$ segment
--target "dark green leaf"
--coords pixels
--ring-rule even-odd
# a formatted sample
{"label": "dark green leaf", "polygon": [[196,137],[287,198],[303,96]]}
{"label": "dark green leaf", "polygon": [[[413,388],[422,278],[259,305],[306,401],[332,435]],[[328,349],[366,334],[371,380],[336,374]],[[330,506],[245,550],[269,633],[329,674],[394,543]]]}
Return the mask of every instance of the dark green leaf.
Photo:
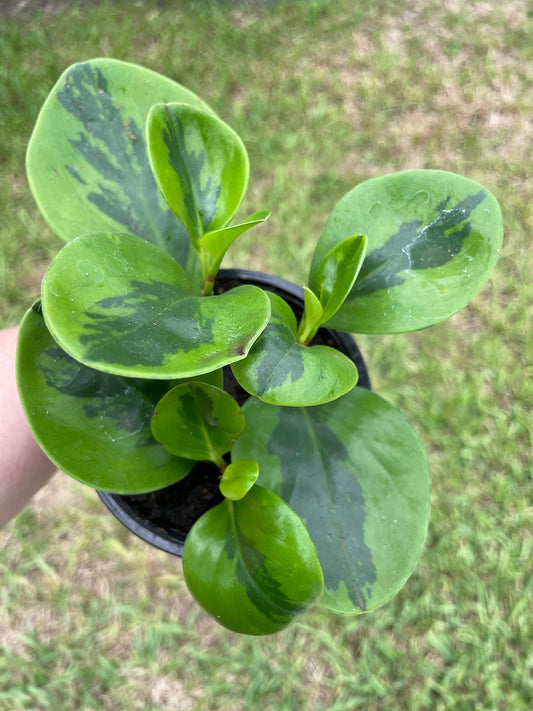
{"label": "dark green leaf", "polygon": [[192,462],[174,457],[156,442],[151,433],[150,422],[155,404],[174,383],[165,381],[148,381],[111,375],[94,370],[75,361],[58,346],[48,331],[37,303],[25,316],[20,326],[17,361],[17,380],[21,399],[28,422],[38,443],[58,468],[82,482],[98,489],[121,493],[139,493],[164,487],[182,479],[191,470]]}
{"label": "dark green leaf", "polygon": [[323,577],[312,542],[301,520],[280,498],[255,485],[244,498],[236,502],[226,500],[202,516],[193,527],[187,537],[183,553],[183,569],[186,581],[193,596],[218,622],[233,631],[253,635],[272,634],[286,627],[295,617],[317,601],[322,591]]}
{"label": "dark green leaf", "polygon": [[268,298],[257,286],[241,286],[218,297],[194,297],[182,269],[170,256],[147,242],[127,234],[94,233],[84,235],[68,243],[54,259],[45,276],[42,290],[43,310],[48,327],[60,346],[78,360],[92,367],[120,375],[151,378],[184,378],[211,371],[245,357],[251,345],[268,322],[271,307]]}
{"label": "dark green leaf", "polygon": [[236,401],[222,389],[201,383],[190,383],[180,385],[167,392],[156,406],[152,422],[152,432],[156,440],[170,452],[177,456],[198,461],[212,461],[219,466],[225,466],[223,455],[230,451],[235,440],[241,433],[244,427],[244,418]]}
{"label": "dark green leaf", "polygon": [[429,170],[414,170],[397,173],[363,182],[342,198],[331,214],[318,243],[311,267],[311,284],[325,254],[348,235],[358,232],[368,235],[368,250],[358,277],[345,303],[327,324],[333,328],[359,333],[395,333],[421,329],[445,319],[467,304],[485,283],[498,258],[503,234],[501,211],[495,198],[478,183],[448,172]]}
{"label": "dark green leaf", "polygon": [[253,346],[246,360],[231,365],[234,375],[244,389],[268,403],[293,406],[312,405],[332,400],[347,392],[356,384],[358,376],[357,369],[351,360],[338,351],[326,346],[305,347],[297,342],[296,318],[287,303],[277,295],[268,293],[272,306],[272,316],[269,324]]}
{"label": "dark green leaf", "polygon": [[337,612],[354,613],[375,608],[390,599],[403,585],[416,564],[426,534],[430,505],[429,471],[423,446],[413,429],[397,410],[374,393],[355,387],[350,393],[332,403],[310,408],[275,408],[250,398],[243,407],[247,425],[233,449],[234,458],[252,457],[258,461],[260,470],[258,483],[279,495],[300,515],[312,538],[324,573],[325,589],[320,605]]}

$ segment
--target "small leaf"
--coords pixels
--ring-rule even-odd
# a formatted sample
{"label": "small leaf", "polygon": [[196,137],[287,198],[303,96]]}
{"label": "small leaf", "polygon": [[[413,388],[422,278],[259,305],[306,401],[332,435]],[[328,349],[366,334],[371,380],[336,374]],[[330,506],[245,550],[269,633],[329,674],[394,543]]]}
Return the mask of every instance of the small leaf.
{"label": "small leaf", "polygon": [[323,314],[320,323],[326,323],[338,310],[344,302],[354,283],[362,265],[366,251],[367,239],[365,235],[354,235],[345,239],[330,250],[322,260],[314,274],[311,287],[318,297],[323,308]]}
{"label": "small leaf", "polygon": [[157,489],[173,484],[188,474],[193,463],[173,456],[157,443],[150,430],[150,420],[156,403],[174,383],[162,380],[145,380],[126,378],[97,371],[74,360],[57,345],[45,325],[38,301],[25,315],[20,326],[17,359],[17,380],[20,396],[29,425],[39,445],[57,467],[76,479],[94,488],[117,493],[140,493]]}
{"label": "small leaf", "polygon": [[304,309],[298,329],[297,338],[298,342],[302,344],[307,344],[314,336],[321,322],[323,311],[322,306],[318,298],[310,288],[304,286]]}
{"label": "small leaf", "polygon": [[239,460],[229,464],[224,471],[219,486],[221,492],[225,497],[234,501],[242,499],[256,482],[259,471],[258,464],[253,460]]}
{"label": "small leaf", "polygon": [[480,184],[453,173],[431,170],[411,170],[365,181],[357,186],[336,205],[323,231],[313,257],[310,281],[314,283],[318,269],[325,255],[348,235],[358,232],[368,235],[368,248],[359,275],[344,304],[328,322],[328,326],[342,330],[361,333],[399,333],[425,328],[446,318],[465,306],[476,294],[488,278],[498,258],[503,236],[502,216],[496,198]]}
{"label": "small leaf", "polygon": [[182,103],[153,105],[147,120],[148,153],[154,177],[167,203],[186,227],[193,239],[198,239],[206,232],[219,229],[227,225],[236,212],[246,191],[249,173],[249,163],[245,147],[238,135],[226,124],[211,114]]}
{"label": "small leaf", "polygon": [[395,408],[374,393],[358,387],[334,402],[310,408],[283,408],[270,406],[251,398],[243,406],[246,422],[245,431],[235,444],[231,454],[235,458],[253,458],[258,461],[260,470],[258,483],[284,499],[304,521],[314,543],[324,573],[325,589],[320,605],[336,612],[355,613],[376,608],[386,602],[403,586],[418,560],[426,534],[430,508],[430,482],[427,458],[422,443],[411,426]]}
{"label": "small leaf", "polygon": [[338,351],[326,346],[303,346],[297,342],[296,318],[287,303],[277,295],[268,293],[272,306],[272,317],[267,327],[252,347],[246,360],[233,364],[232,369],[237,381],[246,391],[268,403],[292,406],[314,405],[336,399],[355,386],[358,376],[357,369],[351,360]]}
{"label": "small leaf", "polygon": [[210,254],[212,259],[212,263],[208,271],[207,280],[210,284],[204,284],[203,289],[203,294],[210,294],[219,268],[223,258],[230,246],[239,236],[252,227],[265,221],[270,215],[270,211],[264,210],[254,213],[240,224],[234,225],[217,230],[205,233],[199,240],[199,246]]}
{"label": "small leaf", "polygon": [[169,255],[144,241],[127,234],[93,233],[83,235],[67,244],[54,259],[44,277],[42,288],[43,310],[48,327],[59,345],[77,360],[100,370],[126,376],[163,379],[187,378],[211,371],[245,357],[251,345],[267,324],[270,312],[270,301],[260,288],[248,285],[238,287],[220,296],[208,297],[194,296],[183,270]]}
{"label": "small leaf", "polygon": [[215,261],[220,262],[226,252],[231,245],[239,236],[252,227],[257,225],[267,220],[270,215],[270,211],[266,210],[262,210],[254,213],[247,218],[241,223],[210,232],[205,233],[200,240],[200,246],[204,248],[212,256]]}
{"label": "small leaf", "polygon": [[154,437],[168,451],[176,456],[197,461],[211,461],[220,466],[226,466],[222,456],[230,451],[235,440],[242,432],[244,425],[244,419],[238,404],[230,395],[219,388],[202,383],[190,383],[180,385],[167,392],[156,406],[151,425]]}
{"label": "small leaf", "polygon": [[187,536],[183,553],[183,571],[189,590],[202,607],[222,625],[235,632],[253,635],[273,634],[284,628],[298,615],[317,601],[322,591],[323,577],[312,542],[302,521],[280,498],[255,485],[244,498],[234,502],[227,499],[203,515],[195,524]]}

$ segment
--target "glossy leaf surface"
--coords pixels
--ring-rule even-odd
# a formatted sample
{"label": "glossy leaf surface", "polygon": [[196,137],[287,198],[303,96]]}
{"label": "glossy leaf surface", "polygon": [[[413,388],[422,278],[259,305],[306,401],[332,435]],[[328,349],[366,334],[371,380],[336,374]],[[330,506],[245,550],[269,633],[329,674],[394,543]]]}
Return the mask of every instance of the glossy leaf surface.
{"label": "glossy leaf surface", "polygon": [[27,170],[30,186],[42,213],[54,231],[67,242],[85,232],[100,231],[129,232],[157,245],[193,271],[197,258],[190,246],[190,239],[185,229],[166,204],[155,183],[148,160],[145,136],[145,124],[151,105],[162,102],[185,102],[203,111],[210,112],[209,107],[193,93],[162,75],[136,65],[112,59],[100,58],[72,65],[61,76],[42,108],[29,144],[27,155]]}
{"label": "glossy leaf surface", "polygon": [[311,405],[332,400],[347,392],[356,384],[358,376],[357,370],[352,361],[338,351],[326,346],[304,346],[298,343],[296,317],[286,302],[277,295],[268,293],[272,306],[272,317],[268,325],[251,349],[247,359],[232,366],[233,373],[243,388],[265,402],[292,406]]}
{"label": "glossy leaf surface", "polygon": [[205,610],[224,626],[236,632],[253,635],[272,634],[284,628],[299,614],[318,600],[322,592],[323,578],[314,547],[304,526],[296,514],[279,498],[263,488],[254,486],[244,498],[236,502],[226,500],[203,515],[195,524],[187,536],[183,553],[183,570],[187,584],[192,594]]}
{"label": "glossy leaf surface", "polygon": [[252,457],[258,461],[260,470],[258,483],[279,495],[300,515],[312,538],[324,573],[325,589],[320,605],[336,612],[355,613],[375,608],[388,600],[402,587],[417,562],[426,533],[430,507],[430,487],[428,465],[423,446],[413,429],[397,410],[374,393],[361,388],[356,388],[333,403],[309,408],[276,408],[250,398],[243,407],[247,425],[231,454],[236,458]]}
{"label": "glossy leaf surface", "polygon": [[216,465],[223,464],[222,456],[230,451],[235,440],[241,433],[244,427],[244,418],[238,404],[230,395],[219,388],[200,383],[191,383],[177,386],[164,395],[156,407],[152,421],[152,432],[156,440],[174,455],[197,461],[213,461]]}
{"label": "glossy leaf surface", "polygon": [[191,470],[192,462],[174,457],[156,442],[151,433],[150,422],[155,404],[174,383],[126,378],[97,371],[75,361],[57,345],[47,329],[38,303],[26,313],[20,327],[17,358],[17,384],[27,420],[38,443],[58,468],[91,487],[117,493],[139,493],[168,486],[184,477]]}
{"label": "glossy leaf surface", "polygon": [[182,378],[204,373],[245,357],[251,345],[268,322],[270,306],[267,296],[255,286],[241,286],[222,295],[207,298],[194,296],[182,269],[170,256],[149,243],[127,234],[93,233],[83,235],[67,244],[53,260],[44,278],[42,288],[43,310],[48,327],[60,346],[78,360],[92,367],[125,376],[153,378]]}
{"label": "glossy leaf surface", "polygon": [[210,253],[214,260],[219,263],[233,242],[247,230],[267,220],[270,215],[270,211],[266,210],[262,210],[254,213],[240,223],[206,233],[202,237],[199,242],[200,246]]}
{"label": "glossy leaf surface", "polygon": [[366,256],[356,281],[345,303],[327,324],[333,328],[360,333],[395,333],[421,329],[445,319],[467,304],[485,283],[498,258],[503,234],[501,211],[495,197],[478,183],[448,172],[429,170],[415,170],[397,173],[363,182],[342,198],[333,211],[322,233],[312,261],[310,283],[314,282],[320,264],[325,254],[348,235],[358,232],[366,234],[369,240]]}
{"label": "glossy leaf surface", "polygon": [[185,103],[157,104],[150,111],[147,122],[148,152],[153,174],[166,202],[187,228],[191,236],[197,239],[205,232],[219,229],[227,225],[236,212],[246,191],[249,173],[249,162],[244,145],[239,137],[229,126],[213,115],[197,109]]}
{"label": "glossy leaf surface", "polygon": [[320,301],[313,291],[304,285],[303,287],[304,295],[304,310],[298,327],[297,336],[298,342],[302,344],[307,344],[316,333],[321,322],[323,311]]}
{"label": "glossy leaf surface", "polygon": [[241,500],[249,491],[256,481],[258,476],[259,470],[257,462],[253,460],[239,460],[229,464],[224,471],[220,481],[219,488],[224,497],[234,501]]}
{"label": "glossy leaf surface", "polygon": [[344,302],[352,287],[361,268],[366,253],[367,239],[365,235],[352,235],[341,242],[330,250],[319,264],[310,287],[318,297],[323,308],[323,312],[320,323],[325,323],[333,316]]}

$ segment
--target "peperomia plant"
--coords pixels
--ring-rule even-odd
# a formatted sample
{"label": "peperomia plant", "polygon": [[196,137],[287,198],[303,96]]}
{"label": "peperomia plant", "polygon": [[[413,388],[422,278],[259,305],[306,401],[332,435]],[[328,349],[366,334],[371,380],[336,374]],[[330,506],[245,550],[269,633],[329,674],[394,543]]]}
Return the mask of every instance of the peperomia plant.
{"label": "peperomia plant", "polygon": [[[198,461],[217,465],[223,501],[203,515],[190,530],[183,552],[183,569],[189,588],[201,605],[227,628],[252,635],[277,632],[313,603],[339,613],[356,614],[382,605],[401,588],[416,564],[426,534],[430,507],[429,472],[424,446],[402,415],[377,394],[356,386],[359,372],[350,358],[329,345],[315,343],[324,326],[359,333],[396,333],[423,329],[457,312],[478,292],[496,263],[503,233],[499,203],[482,185],[455,174],[434,170],[411,170],[365,181],[344,196],[334,209],[318,241],[299,313],[277,294],[245,282],[218,294],[216,276],[227,250],[240,235],[268,219],[268,210],[234,220],[248,185],[249,163],[244,143],[201,99],[175,82],[146,69],[112,59],[97,59],[73,65],[62,75],[43,106],[28,148],[27,169],[30,185],[45,219],[67,243],[53,260],[43,280],[41,299],[26,313],[20,328],[17,373],[20,394],[30,426],[41,447],[62,471],[99,490],[131,495],[161,489],[186,477]],[[249,397],[241,408],[223,388],[222,370],[228,368]]]}

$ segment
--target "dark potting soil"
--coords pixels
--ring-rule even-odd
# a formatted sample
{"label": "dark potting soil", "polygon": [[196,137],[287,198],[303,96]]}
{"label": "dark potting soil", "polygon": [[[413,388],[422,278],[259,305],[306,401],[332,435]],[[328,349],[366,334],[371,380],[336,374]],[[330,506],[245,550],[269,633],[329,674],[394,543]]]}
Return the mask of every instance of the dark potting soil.
{"label": "dark potting soil", "polygon": [[[164,530],[168,534],[184,539],[196,520],[207,511],[221,502],[224,498],[219,489],[220,470],[213,462],[197,462],[185,478],[174,484],[159,490],[135,495],[125,495],[121,497],[144,521]],[[229,366],[223,369],[224,375],[224,388],[241,406],[249,396],[236,381]]]}
{"label": "dark potting soil", "polygon": [[183,479],[177,483],[163,489],[142,494],[123,496],[123,500],[132,508],[141,519],[163,530],[170,535],[184,540],[195,521],[199,518],[208,510],[221,502],[223,498],[218,486],[220,472],[215,464],[208,462],[200,462],[195,464],[190,473]]}

